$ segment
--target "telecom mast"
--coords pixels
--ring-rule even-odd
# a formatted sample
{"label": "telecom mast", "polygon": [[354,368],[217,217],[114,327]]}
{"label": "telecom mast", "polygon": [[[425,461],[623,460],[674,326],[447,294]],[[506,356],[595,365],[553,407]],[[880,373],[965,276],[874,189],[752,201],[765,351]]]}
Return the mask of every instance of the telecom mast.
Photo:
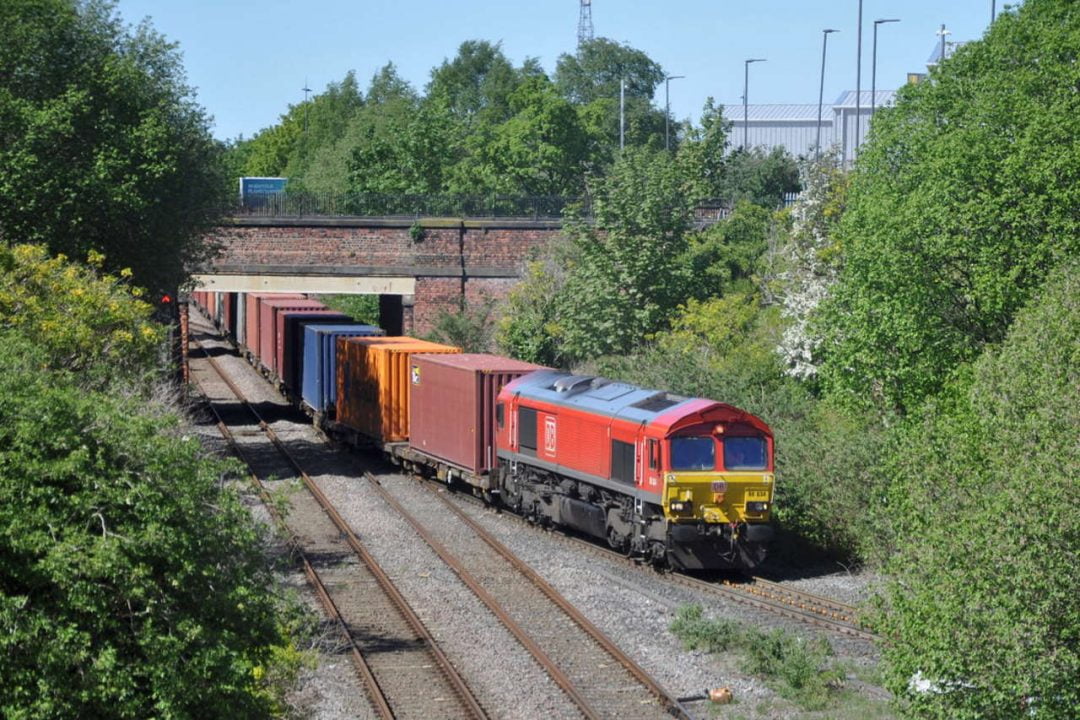
{"label": "telecom mast", "polygon": [[578,32],[578,49],[580,50],[583,44],[593,40],[594,36],[591,9],[591,0],[580,0],[580,10]]}

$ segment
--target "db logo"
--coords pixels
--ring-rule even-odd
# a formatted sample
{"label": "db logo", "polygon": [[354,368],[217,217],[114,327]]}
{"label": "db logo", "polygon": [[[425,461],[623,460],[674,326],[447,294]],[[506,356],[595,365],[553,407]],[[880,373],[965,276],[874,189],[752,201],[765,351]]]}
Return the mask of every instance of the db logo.
{"label": "db logo", "polygon": [[548,416],[545,420],[545,429],[544,433],[545,447],[545,452],[550,455],[556,454],[556,418]]}

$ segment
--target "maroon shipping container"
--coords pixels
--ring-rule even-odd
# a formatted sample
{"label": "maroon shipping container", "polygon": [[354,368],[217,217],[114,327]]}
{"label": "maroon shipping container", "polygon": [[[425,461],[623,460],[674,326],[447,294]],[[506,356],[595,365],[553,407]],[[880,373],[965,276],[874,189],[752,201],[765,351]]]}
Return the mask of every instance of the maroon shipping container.
{"label": "maroon shipping container", "polygon": [[259,304],[264,299],[303,299],[301,294],[255,293],[246,293],[245,298],[244,333],[243,344],[252,354],[259,355]]}
{"label": "maroon shipping container", "polygon": [[495,405],[497,396],[504,385],[525,374],[543,368],[537,365],[499,356],[484,354],[458,354],[430,355],[418,354],[411,357],[410,404],[412,408],[409,445],[417,450],[479,475],[488,472],[495,464]]}
{"label": "maroon shipping container", "polygon": [[274,372],[279,372],[276,366],[277,332],[277,322],[279,314],[284,311],[292,312],[299,311],[328,311],[327,307],[319,301],[307,299],[281,299],[263,298],[259,303],[259,342],[257,355],[263,365]]}

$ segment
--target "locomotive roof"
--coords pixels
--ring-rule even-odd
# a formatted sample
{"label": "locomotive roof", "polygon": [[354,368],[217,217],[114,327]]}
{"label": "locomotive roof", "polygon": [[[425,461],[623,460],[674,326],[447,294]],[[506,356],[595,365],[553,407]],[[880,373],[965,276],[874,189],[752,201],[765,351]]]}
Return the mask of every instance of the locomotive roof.
{"label": "locomotive roof", "polygon": [[592,376],[578,376],[559,371],[542,370],[523,376],[507,386],[511,392],[520,393],[522,397],[624,419],[633,422],[648,422],[681,406],[700,405],[701,401],[661,391],[642,388],[629,384]]}

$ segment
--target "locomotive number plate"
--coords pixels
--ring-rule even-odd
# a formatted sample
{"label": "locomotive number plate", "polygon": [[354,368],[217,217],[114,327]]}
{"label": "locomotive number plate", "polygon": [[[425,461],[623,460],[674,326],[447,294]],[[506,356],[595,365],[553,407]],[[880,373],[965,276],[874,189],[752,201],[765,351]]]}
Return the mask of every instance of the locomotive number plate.
{"label": "locomotive number plate", "polygon": [[717,493],[722,493],[726,492],[727,488],[727,483],[724,481],[713,481],[711,484],[711,488],[712,492]]}

